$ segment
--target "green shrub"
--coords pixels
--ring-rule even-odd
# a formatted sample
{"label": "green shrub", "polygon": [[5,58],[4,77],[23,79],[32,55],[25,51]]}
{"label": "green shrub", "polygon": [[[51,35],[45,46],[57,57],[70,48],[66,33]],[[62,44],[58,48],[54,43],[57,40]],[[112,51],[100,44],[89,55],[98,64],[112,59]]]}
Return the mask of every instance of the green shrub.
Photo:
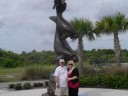
{"label": "green shrub", "polygon": [[37,83],[39,84],[39,87],[43,86],[43,83],[39,83],[41,82]]}
{"label": "green shrub", "polygon": [[39,84],[37,83],[33,83],[33,87],[39,87]]}
{"label": "green shrub", "polygon": [[18,83],[14,85],[14,89],[17,90],[21,90],[22,88],[22,84],[20,83]]}
{"label": "green shrub", "polygon": [[34,66],[28,67],[22,72],[21,79],[24,80],[31,80],[44,79],[48,79],[51,73],[53,72],[54,68],[53,66],[43,66],[39,65],[41,66]]}
{"label": "green shrub", "polygon": [[127,84],[128,78],[128,74],[119,75],[107,74],[96,74],[94,75],[84,75],[80,77],[80,84],[81,82],[80,86],[83,87],[98,87],[111,88],[126,89],[128,89],[128,82]]}
{"label": "green shrub", "polygon": [[33,83],[33,87],[39,87],[43,86],[43,83],[37,82],[39,83]]}
{"label": "green shrub", "polygon": [[8,68],[12,68],[17,67],[15,65],[15,61],[13,59],[5,58],[3,63],[3,67]]}
{"label": "green shrub", "polygon": [[23,84],[23,89],[31,89],[32,87],[30,83],[27,83]]}
{"label": "green shrub", "polygon": [[85,75],[90,74],[95,74],[96,72],[92,66],[86,66],[84,69],[84,74],[87,74]]}
{"label": "green shrub", "polygon": [[89,75],[102,74],[110,74],[117,75],[128,74],[128,67],[124,67],[112,66],[102,67],[98,68],[94,68],[91,66],[86,66],[84,69],[84,74]]}
{"label": "green shrub", "polygon": [[9,87],[10,88],[14,88],[14,84],[9,84],[8,88]]}
{"label": "green shrub", "polygon": [[112,66],[107,68],[101,69],[106,71],[104,72],[107,74],[109,74],[120,75],[124,74],[128,74],[128,67],[120,67],[116,66]]}

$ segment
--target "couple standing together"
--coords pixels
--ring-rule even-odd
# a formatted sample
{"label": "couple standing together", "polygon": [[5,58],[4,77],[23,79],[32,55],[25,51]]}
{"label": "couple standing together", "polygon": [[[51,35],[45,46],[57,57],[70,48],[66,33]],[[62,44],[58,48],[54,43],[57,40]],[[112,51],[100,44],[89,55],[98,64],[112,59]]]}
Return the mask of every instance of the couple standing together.
{"label": "couple standing together", "polygon": [[55,95],[60,96],[78,96],[78,91],[80,83],[79,82],[79,72],[77,68],[75,68],[74,62],[72,60],[67,62],[68,68],[68,70],[66,66],[65,67],[65,63],[64,59],[60,59],[59,61],[59,65],[56,69],[54,74],[56,83],[56,86]]}

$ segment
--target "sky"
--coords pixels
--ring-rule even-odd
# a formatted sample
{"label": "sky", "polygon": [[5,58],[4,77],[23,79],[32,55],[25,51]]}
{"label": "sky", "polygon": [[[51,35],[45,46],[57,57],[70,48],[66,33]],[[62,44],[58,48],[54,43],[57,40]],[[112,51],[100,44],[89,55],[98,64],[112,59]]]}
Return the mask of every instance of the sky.
{"label": "sky", "polygon": [[[53,49],[55,30],[56,26],[54,22],[53,22],[48,18],[51,16],[55,16],[56,14],[55,10],[51,9],[53,8],[54,0],[0,0],[0,48],[17,53],[21,53],[23,51],[30,52],[33,50],[39,51],[46,50],[55,50]],[[83,18],[88,19],[95,23],[95,22],[99,20],[104,16],[108,15],[112,15],[118,12],[125,14],[127,18],[128,16],[128,0],[66,0],[67,6],[67,7],[64,13],[63,12],[63,17],[68,21],[75,17],[78,18]],[[99,38],[95,38],[97,39],[94,41],[89,42],[85,36],[84,38],[84,48],[85,50],[98,49],[113,49],[113,35],[111,36],[103,35]],[[128,32],[127,32],[123,34],[119,34],[120,43],[122,49],[128,49],[128,42],[127,44],[128,38]],[[77,48],[78,42],[77,40],[73,41],[72,40],[68,38],[67,40],[72,49],[76,50]]]}

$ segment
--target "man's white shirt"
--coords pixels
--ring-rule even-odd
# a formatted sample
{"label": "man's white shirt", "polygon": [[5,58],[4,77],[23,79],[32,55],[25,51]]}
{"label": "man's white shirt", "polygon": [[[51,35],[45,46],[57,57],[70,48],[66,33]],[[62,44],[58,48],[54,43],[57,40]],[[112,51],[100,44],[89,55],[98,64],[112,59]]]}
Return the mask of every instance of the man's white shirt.
{"label": "man's white shirt", "polygon": [[65,65],[64,67],[58,66],[55,71],[54,76],[58,76],[59,77],[59,81],[60,87],[67,87],[67,77],[68,79],[67,73],[67,69]]}

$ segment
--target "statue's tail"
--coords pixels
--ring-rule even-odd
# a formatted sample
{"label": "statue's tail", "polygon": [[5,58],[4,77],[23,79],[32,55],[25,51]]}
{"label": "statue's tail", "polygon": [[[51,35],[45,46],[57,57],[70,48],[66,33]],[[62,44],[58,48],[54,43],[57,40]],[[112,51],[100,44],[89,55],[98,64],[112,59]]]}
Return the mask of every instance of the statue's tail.
{"label": "statue's tail", "polygon": [[57,21],[57,16],[51,16],[48,18],[56,23]]}

